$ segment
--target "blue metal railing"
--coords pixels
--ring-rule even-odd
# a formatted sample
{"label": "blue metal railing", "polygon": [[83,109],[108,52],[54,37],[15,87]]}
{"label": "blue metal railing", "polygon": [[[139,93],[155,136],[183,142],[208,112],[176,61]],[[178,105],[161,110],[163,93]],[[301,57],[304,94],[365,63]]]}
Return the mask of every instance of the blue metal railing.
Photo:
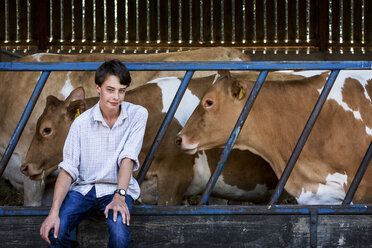
{"label": "blue metal railing", "polygon": [[[276,62],[260,61],[250,62],[125,62],[127,68],[131,71],[193,71],[200,70],[204,71],[223,70],[330,70],[365,69],[372,69],[372,61],[290,61],[282,61]],[[95,71],[102,62],[22,62],[6,63],[2,62],[0,65],[0,71]]]}
{"label": "blue metal railing", "polygon": [[[308,69],[331,69],[332,72],[304,129],[277,186],[274,194],[269,203],[270,206],[276,203],[280,196],[314,124],[340,70],[345,69],[372,69],[372,61],[368,61],[300,62],[296,61],[288,62],[267,62],[262,62],[134,62],[126,63],[127,68],[132,71],[161,70],[173,71],[186,70],[186,73],[160,129],[153,143],[137,178],[141,184],[149,168],[164,135],[174,115],[191,78],[195,70],[262,70],[242,112],[222,153],[215,170],[210,179],[199,203],[201,205],[206,203],[220,174],[226,160],[235,142],[264,81],[269,70]],[[33,62],[17,62],[13,63],[0,63],[0,70],[5,71],[43,71],[33,93],[19,122],[7,148],[0,162],[0,175],[2,174],[12,154],[30,115],[51,71],[95,71],[101,63],[97,62],[41,62],[37,63]],[[358,185],[364,172],[369,163],[371,155],[370,148],[365,155],[365,162],[361,164],[359,176],[355,181],[354,185]],[[352,197],[356,190],[354,186],[354,190],[350,190],[348,196],[348,201],[351,202]]]}
{"label": "blue metal railing", "polygon": [[[153,206],[136,206],[133,214],[142,215],[180,215],[196,214],[200,215],[207,214],[297,214],[310,215],[311,220],[310,235],[311,246],[316,246],[317,222],[317,215],[330,214],[372,214],[372,205],[350,205],[353,196],[371,160],[372,154],[372,142],[367,151],[342,204],[329,206],[274,205],[279,198],[292,171],[304,145],[340,70],[351,69],[372,69],[372,61],[359,61],[307,62],[293,61],[289,62],[131,62],[125,63],[128,69],[132,71],[149,71],[153,70],[166,71],[187,71],[171,105],[137,177],[138,181],[142,182],[165,133],[174,115],[193,74],[197,70],[260,70],[261,72],[253,88],[225,147],[219,159],[215,170],[209,180],[198,206],[175,206],[171,207]],[[332,70],[331,74],[328,79],[308,120],[276,188],[268,206],[205,206],[227,158],[233,146],[261,88],[269,71],[274,70]],[[0,63],[0,71],[43,71],[33,93],[19,122],[8,146],[0,162],[0,174],[2,174],[13,152],[22,132],[51,71],[95,71],[101,63],[97,62],[58,63],[50,62],[43,62],[35,63],[28,62],[24,63]],[[48,209],[36,211],[25,208],[16,209],[3,206],[0,210],[0,215],[47,215]]]}

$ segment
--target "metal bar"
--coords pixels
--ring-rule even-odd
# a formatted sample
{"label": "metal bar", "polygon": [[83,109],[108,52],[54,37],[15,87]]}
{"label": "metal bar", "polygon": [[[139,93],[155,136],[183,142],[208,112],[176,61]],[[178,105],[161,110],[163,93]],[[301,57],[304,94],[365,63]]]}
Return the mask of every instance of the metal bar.
{"label": "metal bar", "polygon": [[339,70],[335,70],[331,72],[331,73],[322,91],[312,112],[299,139],[291,156],[282,174],[274,193],[271,198],[269,204],[269,209],[273,203],[274,205],[278,200],[289,177],[302,150],[308,138],[318,116],[336,79],[339,72]]}
{"label": "metal bar", "polygon": [[[281,61],[277,62],[265,61],[254,61],[214,62],[147,62],[127,62],[123,61],[130,71],[176,71],[185,70],[191,71],[200,70],[204,71],[217,70],[336,70],[359,69],[372,69],[372,61],[311,61],[307,62],[301,61]],[[6,62],[0,62],[0,71],[95,71],[103,62],[16,62],[12,63]]]}
{"label": "metal bar", "polygon": [[151,147],[141,168],[136,179],[140,185],[144,179],[147,172],[155,155],[166,132],[182,98],[186,90],[190,80],[195,72],[193,71],[187,71],[177,92],[170,107],[158,132]]}
{"label": "metal bar", "polygon": [[238,119],[228,140],[220,156],[219,160],[215,169],[209,180],[207,185],[198,204],[199,205],[206,204],[211,193],[216,183],[231,150],[234,145],[237,138],[253,105],[256,98],[261,88],[263,83],[267,77],[268,71],[262,71],[258,77],[248,98]]}
{"label": "metal bar", "polygon": [[13,152],[16,146],[25,126],[37,101],[44,86],[46,81],[50,75],[50,71],[43,71],[28,102],[19,122],[16,128],[5,152],[0,162],[0,176],[2,175]]}
{"label": "metal bar", "polygon": [[368,215],[372,214],[372,205],[350,205],[346,206],[336,205],[332,206],[328,205],[316,206],[283,205],[273,206],[270,210],[265,206],[254,205],[254,206],[238,206],[229,205],[225,206],[217,205],[212,206],[204,205],[199,206],[135,206],[133,209],[133,214],[138,215],[222,215],[226,214],[247,215],[245,214],[254,215],[266,214],[269,215],[310,215],[312,211],[316,211],[318,215]]}
{"label": "metal bar", "polygon": [[317,229],[318,219],[317,210],[311,210],[310,213],[310,247],[314,248],[317,247]]}
{"label": "metal bar", "polygon": [[[224,206],[220,205],[210,206],[202,205],[204,206],[134,206],[132,215],[150,215],[154,216],[165,215],[224,215],[228,214],[241,215],[307,215],[311,215],[311,212],[316,212],[318,216],[321,215],[372,215],[372,205],[346,205],[348,206],[335,205],[331,206],[327,205],[310,206],[290,205],[278,205],[274,206],[270,209],[268,209],[264,206],[255,205],[251,206],[244,206],[230,205]],[[28,207],[0,206],[0,217],[7,216],[47,216],[51,207]]]}
{"label": "metal bar", "polygon": [[372,154],[372,140],[371,142],[364,157],[356,174],[345,197],[345,198],[342,203],[342,205],[345,205],[350,204],[357,189],[366,171],[371,160]]}

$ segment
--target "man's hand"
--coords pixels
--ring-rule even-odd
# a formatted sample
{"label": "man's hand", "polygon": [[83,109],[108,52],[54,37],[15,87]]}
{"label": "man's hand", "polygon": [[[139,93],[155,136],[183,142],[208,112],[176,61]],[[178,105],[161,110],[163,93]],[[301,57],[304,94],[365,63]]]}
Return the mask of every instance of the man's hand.
{"label": "man's hand", "polygon": [[60,221],[58,214],[50,214],[44,221],[40,229],[40,234],[43,239],[49,244],[51,244],[51,241],[50,241],[48,236],[51,229],[54,228],[54,237],[57,238],[59,229]]}
{"label": "man's hand", "polygon": [[119,211],[122,217],[123,223],[123,224],[130,225],[130,213],[126,203],[125,202],[125,197],[118,194],[114,194],[114,196],[111,202],[106,207],[104,213],[106,218],[108,218],[109,209],[113,211],[113,221],[116,222],[118,213]]}

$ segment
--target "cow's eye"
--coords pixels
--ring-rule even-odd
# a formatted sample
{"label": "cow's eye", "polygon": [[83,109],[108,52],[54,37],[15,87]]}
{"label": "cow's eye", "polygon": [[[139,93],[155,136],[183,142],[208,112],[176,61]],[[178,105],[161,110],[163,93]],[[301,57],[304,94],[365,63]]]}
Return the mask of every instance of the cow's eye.
{"label": "cow's eye", "polygon": [[51,133],[52,129],[50,128],[44,128],[42,132],[42,135],[45,136],[49,135]]}
{"label": "cow's eye", "polygon": [[209,99],[207,99],[204,104],[204,108],[205,106],[207,108],[212,106],[213,105],[213,101]]}

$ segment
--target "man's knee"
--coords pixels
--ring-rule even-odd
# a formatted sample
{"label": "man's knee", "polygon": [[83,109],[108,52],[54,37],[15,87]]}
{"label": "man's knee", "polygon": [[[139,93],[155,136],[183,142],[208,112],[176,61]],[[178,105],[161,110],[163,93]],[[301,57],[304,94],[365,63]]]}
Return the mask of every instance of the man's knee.
{"label": "man's knee", "polygon": [[123,224],[121,215],[119,214],[118,214],[116,223],[111,219],[113,218],[108,218],[107,221],[110,238],[109,239],[109,246],[110,248],[123,247],[128,247],[130,243],[130,227],[124,224]]}

